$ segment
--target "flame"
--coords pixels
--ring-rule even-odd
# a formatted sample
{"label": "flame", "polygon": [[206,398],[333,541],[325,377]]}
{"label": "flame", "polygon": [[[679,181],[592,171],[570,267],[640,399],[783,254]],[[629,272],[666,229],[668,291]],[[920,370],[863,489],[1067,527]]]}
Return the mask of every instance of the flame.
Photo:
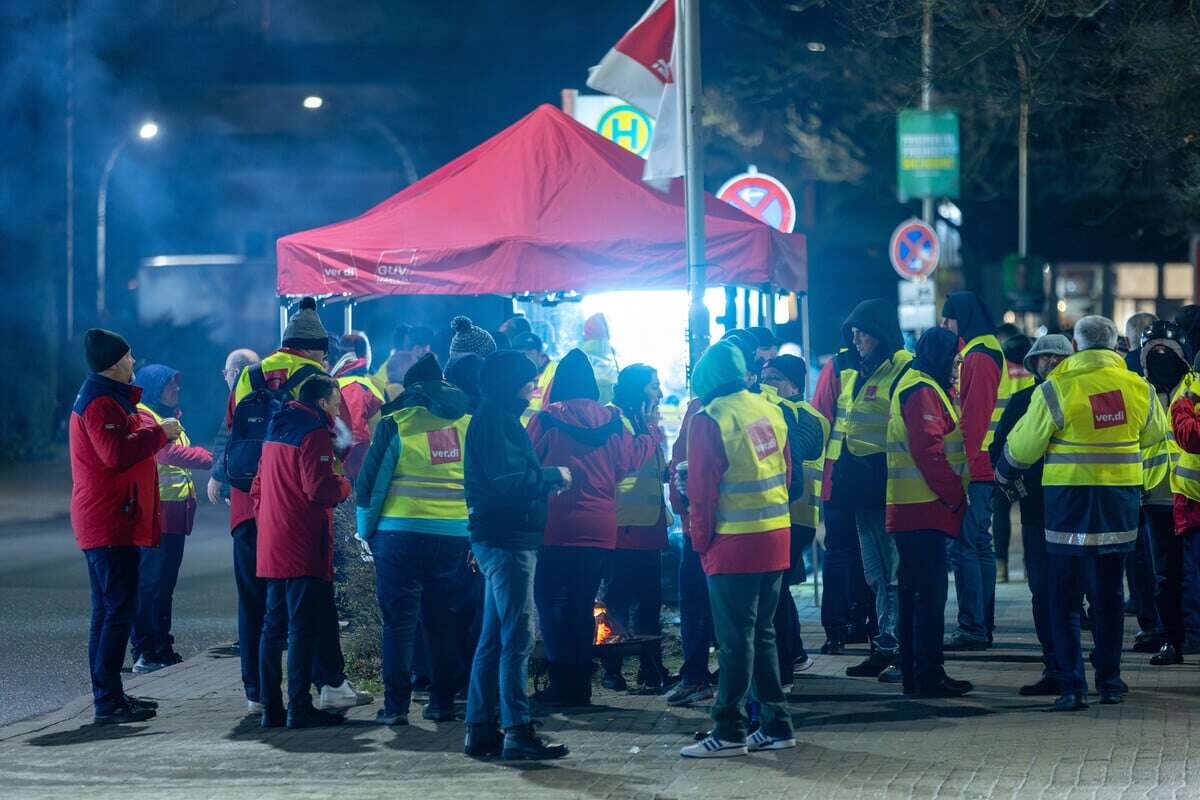
{"label": "flame", "polygon": [[595,623],[595,629],[594,644],[598,645],[608,643],[620,637],[608,617],[606,606],[597,602],[593,607],[593,612]]}

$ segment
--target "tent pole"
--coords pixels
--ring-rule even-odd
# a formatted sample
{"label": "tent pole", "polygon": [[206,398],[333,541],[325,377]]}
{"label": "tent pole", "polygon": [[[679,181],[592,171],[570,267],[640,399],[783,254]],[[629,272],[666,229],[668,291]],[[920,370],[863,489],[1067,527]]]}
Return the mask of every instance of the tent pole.
{"label": "tent pole", "polygon": [[800,305],[800,313],[802,344],[802,354],[806,363],[806,367],[812,364],[809,309],[809,302],[808,293],[804,292],[799,295]]}
{"label": "tent pole", "polygon": [[356,301],[352,298],[346,301],[343,311],[343,333],[348,334],[352,332],[353,328],[353,314]]}
{"label": "tent pole", "polygon": [[685,171],[684,177],[688,268],[688,285],[690,298],[689,319],[689,374],[708,345],[709,329],[709,316],[704,301],[706,287],[705,222],[705,201],[703,189],[704,166],[699,114],[701,97],[699,11],[699,0],[677,0],[676,10],[682,18],[676,21],[681,26],[680,51],[682,102],[684,115]]}
{"label": "tent pole", "polygon": [[740,327],[747,328],[751,326],[751,304],[750,289],[747,287],[742,289],[742,318]]}
{"label": "tent pole", "polygon": [[281,296],[279,299],[279,335],[281,343],[288,323],[288,316],[289,302],[287,296]]}

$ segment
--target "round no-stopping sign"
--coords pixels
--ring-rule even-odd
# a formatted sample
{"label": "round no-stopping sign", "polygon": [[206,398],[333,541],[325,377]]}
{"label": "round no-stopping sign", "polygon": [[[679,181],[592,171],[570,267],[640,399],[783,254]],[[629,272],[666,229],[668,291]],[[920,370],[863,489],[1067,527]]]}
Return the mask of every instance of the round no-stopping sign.
{"label": "round no-stopping sign", "polygon": [[751,166],[751,171],[737,175],[727,181],[718,189],[717,197],[770,226],[785,233],[790,233],[794,230],[796,217],[795,203],[789,191],[781,181],[767,174],[758,172]]}
{"label": "round no-stopping sign", "polygon": [[912,219],[899,225],[892,235],[889,250],[890,261],[896,272],[905,279],[915,281],[925,280],[937,267],[940,255],[940,247],[937,235],[930,226],[920,220]]}

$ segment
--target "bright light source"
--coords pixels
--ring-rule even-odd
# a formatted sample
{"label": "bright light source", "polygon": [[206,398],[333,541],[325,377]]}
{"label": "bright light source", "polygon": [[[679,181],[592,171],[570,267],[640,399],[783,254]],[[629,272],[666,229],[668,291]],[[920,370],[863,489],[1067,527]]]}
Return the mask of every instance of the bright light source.
{"label": "bright light source", "polygon": [[962,213],[959,207],[949,200],[944,200],[938,204],[938,215],[955,226],[960,226],[962,223]]}
{"label": "bright light source", "polygon": [[1067,304],[1065,300],[1060,299],[1057,303],[1057,310],[1060,312],[1065,312],[1067,309]]}
{"label": "bright light source", "polygon": [[144,140],[154,139],[159,133],[159,128],[157,124],[151,121],[147,121],[142,124],[138,131],[138,136]]}
{"label": "bright light source", "polygon": [[324,101],[321,96],[311,95],[304,98],[303,103],[304,108],[312,110],[319,109],[324,105]]}
{"label": "bright light source", "polygon": [[806,46],[809,52],[816,53],[826,52],[826,45],[821,42],[808,42]]}

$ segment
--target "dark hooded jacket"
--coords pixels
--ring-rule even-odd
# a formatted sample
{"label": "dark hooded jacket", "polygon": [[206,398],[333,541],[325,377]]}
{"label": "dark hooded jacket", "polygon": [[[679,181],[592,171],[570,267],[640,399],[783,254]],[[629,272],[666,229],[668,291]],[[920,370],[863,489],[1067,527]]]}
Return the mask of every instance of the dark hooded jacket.
{"label": "dark hooded jacket", "polygon": [[536,378],[536,370],[525,354],[503,349],[486,357],[479,375],[481,402],[468,427],[465,446],[465,489],[469,518],[468,526],[472,542],[494,547],[518,549],[536,549],[541,545],[546,521],[547,495],[563,484],[558,468],[542,466],[534,452],[528,435],[519,421],[528,402],[518,397],[522,387]]}
{"label": "dark hooded jacket", "polygon": [[625,431],[618,410],[600,405],[598,388],[586,355],[578,350],[571,350],[560,362],[549,391],[549,402],[529,423],[528,430],[535,452],[544,466],[566,466],[572,471],[572,485],[569,490],[550,499],[545,537],[545,545],[592,547],[614,550],[617,540],[615,492],[617,483],[653,457],[663,438],[658,428],[635,437]]}
{"label": "dark hooded jacket", "polygon": [[1007,370],[1004,353],[990,345],[978,344],[966,349],[974,338],[995,333],[995,324],[988,310],[973,292],[958,292],[950,294],[942,309],[942,317],[956,320],[963,358],[958,388],[961,426],[968,456],[972,481],[989,482],[994,480],[991,462],[982,445],[987,434],[998,397],[999,388]]}
{"label": "dark hooded jacket", "polygon": [[[839,369],[856,368],[862,378],[868,377],[876,372],[882,363],[904,349],[903,337],[899,327],[896,303],[877,298],[860,302],[843,323],[842,332],[848,353],[839,357]],[[835,505],[869,509],[883,508],[885,502],[886,480],[886,456],[881,453],[863,457],[854,455],[844,447],[838,460],[831,465],[827,462],[828,501]],[[859,358],[853,342],[852,328],[857,328],[880,340],[880,346],[866,359]],[[861,378],[854,384],[856,398],[867,381]]]}
{"label": "dark hooded jacket", "polygon": [[[961,477],[950,465],[945,454],[945,438],[956,426],[952,411],[932,387],[922,383],[902,390],[898,399],[905,429],[905,445],[924,481],[937,498],[928,502],[907,504],[888,504],[886,514],[886,529],[890,532],[921,531],[933,530],[955,538],[959,534],[966,506],[966,499]],[[930,376],[947,394],[950,389],[954,363],[958,349],[957,337],[947,329],[932,329],[925,332],[920,339],[910,368]]]}

